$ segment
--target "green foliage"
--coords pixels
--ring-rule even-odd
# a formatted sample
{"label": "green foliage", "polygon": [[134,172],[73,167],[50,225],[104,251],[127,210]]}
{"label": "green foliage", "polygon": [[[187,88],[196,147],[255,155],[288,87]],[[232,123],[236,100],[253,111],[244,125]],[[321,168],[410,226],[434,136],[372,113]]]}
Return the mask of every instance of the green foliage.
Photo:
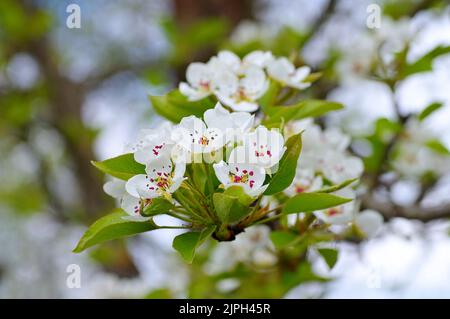
{"label": "green foliage", "polygon": [[432,71],[434,59],[440,56],[450,53],[450,46],[438,46],[428,52],[414,62],[406,64],[404,68],[400,71],[399,76],[400,79],[403,79],[414,74],[424,72]]}
{"label": "green foliage", "polygon": [[262,97],[258,101],[261,108],[264,112],[264,113],[268,114],[275,103],[281,88],[281,86],[278,82],[271,80],[269,86],[267,90]]}
{"label": "green foliage", "polygon": [[306,35],[301,33],[289,26],[285,26],[285,27],[281,29],[273,40],[271,44],[271,50],[275,55],[284,56],[288,56],[297,50],[302,47],[303,43],[306,38]]}
{"label": "green foliage", "polygon": [[320,100],[304,100],[296,104],[287,106],[276,106],[271,108],[266,111],[269,117],[265,122],[265,124],[269,124],[278,123],[282,121],[287,122],[293,120],[297,120],[306,118],[311,117],[318,117],[323,115],[331,111],[339,110],[343,108],[342,104],[335,102],[326,101]]}
{"label": "green foliage", "polygon": [[325,188],[324,188],[321,189],[315,192],[319,193],[330,193],[335,192],[348,186],[352,184],[358,180],[358,178],[353,178],[355,179],[349,179],[339,184],[330,186]]}
{"label": "green foliage", "polygon": [[424,120],[434,113],[436,111],[442,108],[444,104],[440,102],[434,102],[427,106],[418,116],[419,121],[423,121]]}
{"label": "green foliage", "polygon": [[338,259],[338,252],[336,249],[328,248],[319,248],[318,251],[325,261],[330,269],[332,269],[335,265]]}
{"label": "green foliage", "polygon": [[179,235],[173,239],[173,248],[178,251],[184,260],[188,263],[192,263],[195,256],[195,252],[198,247],[215,231],[216,226],[209,226],[201,231],[197,231],[189,232]]}
{"label": "green foliage", "polygon": [[327,193],[301,193],[287,200],[284,207],[282,212],[285,214],[290,214],[304,212],[309,212],[326,209],[332,207],[344,204],[348,202],[352,201],[352,199],[346,198],[331,194]]}
{"label": "green foliage", "polygon": [[379,118],[375,124],[375,129],[373,134],[367,137],[372,149],[371,153],[368,157],[364,158],[364,162],[366,171],[371,172],[377,171],[382,164],[384,159],[386,148],[387,146],[394,137],[401,132],[402,128],[401,124],[395,121],[390,120],[386,118]]}
{"label": "green foliage", "polygon": [[153,198],[151,204],[146,207],[142,214],[144,216],[153,216],[167,213],[168,211],[174,207],[174,204],[167,200],[163,198]]}
{"label": "green foliage", "polygon": [[245,192],[242,187],[235,185],[237,186],[232,186],[228,188],[224,191],[224,194],[233,197],[237,198],[241,204],[245,206],[249,206],[254,200],[254,198],[250,196],[246,193]]}
{"label": "green foliage", "polygon": [[238,221],[244,217],[249,213],[248,207],[243,205],[240,201],[240,197],[228,195],[224,193],[213,193],[213,202],[216,213],[219,218],[224,224],[233,223]]}
{"label": "green foliage", "polygon": [[183,64],[187,61],[194,59],[196,53],[208,48],[216,49],[224,40],[229,31],[230,26],[227,20],[215,17],[195,21],[195,22],[182,28],[171,18],[163,19],[161,23],[167,35],[173,46],[172,55],[170,58],[171,62],[177,65]]}
{"label": "green foliage", "polygon": [[270,238],[272,242],[277,249],[281,249],[287,246],[295,241],[298,237],[298,235],[294,233],[286,231],[272,231],[270,234]]}
{"label": "green foliage", "polygon": [[280,161],[278,170],[277,171],[272,178],[268,187],[264,193],[266,195],[271,195],[282,191],[288,187],[292,182],[295,176],[297,167],[297,163],[301,150],[302,146],[301,133],[299,133],[290,137],[286,143],[286,150],[283,156]]}
{"label": "green foliage", "polygon": [[440,141],[436,139],[431,140],[427,141],[426,146],[427,147],[438,154],[442,155],[446,155],[446,156],[450,155],[450,150]]}
{"label": "green foliage", "polygon": [[123,219],[130,216],[121,210],[116,210],[116,211],[99,219],[89,227],[82,237],[73,251],[74,253],[79,253],[92,246],[101,243],[111,240],[133,235],[153,230],[160,228],[152,221],[139,222]]}
{"label": "green foliage", "polygon": [[310,263],[304,260],[298,267],[295,271],[287,271],[283,273],[282,281],[284,286],[288,288],[292,288],[302,283],[307,282],[315,281],[324,282],[329,279],[322,277],[315,274]]}
{"label": "green foliage", "polygon": [[103,172],[110,175],[123,180],[127,180],[136,175],[141,174],[145,174],[145,166],[135,161],[133,154],[129,153],[103,161],[99,162],[92,161],[93,165]]}
{"label": "green foliage", "polygon": [[182,118],[187,116],[194,115],[201,118],[203,114],[206,110],[214,107],[215,103],[212,99],[208,98],[203,99],[199,101],[191,102],[193,101],[188,101],[186,97],[177,90],[174,90],[162,96],[149,96],[149,99],[153,107],[158,114],[173,122],[180,122]]}

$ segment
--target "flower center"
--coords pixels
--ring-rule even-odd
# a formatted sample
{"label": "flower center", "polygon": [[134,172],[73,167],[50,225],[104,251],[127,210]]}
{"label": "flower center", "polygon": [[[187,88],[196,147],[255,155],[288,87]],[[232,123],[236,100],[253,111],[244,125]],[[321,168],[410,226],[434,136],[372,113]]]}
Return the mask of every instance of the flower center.
{"label": "flower center", "polygon": [[162,192],[162,193],[168,190],[171,186],[173,184],[172,175],[165,172],[158,172],[156,173],[157,177],[155,178],[151,178],[150,181],[153,184],[147,184],[147,186],[150,190],[154,191],[154,190]]}
{"label": "flower center", "polygon": [[158,156],[162,148],[164,147],[165,143],[164,143],[160,145],[156,145],[152,150],[152,153],[156,156]]}
{"label": "flower center", "polygon": [[306,186],[305,188],[304,186],[300,184],[296,184],[295,187],[295,192],[298,193],[302,193],[306,190]]}
{"label": "flower center", "polygon": [[210,142],[208,138],[204,136],[201,136],[198,142],[200,145],[205,146],[209,145],[209,141]]}
{"label": "flower center", "polygon": [[209,91],[210,89],[210,82],[208,81],[201,81],[199,82],[199,86],[202,90],[206,91]]}
{"label": "flower center", "polygon": [[234,173],[230,172],[229,175],[230,182],[235,183],[240,183],[247,184],[252,188],[253,188],[255,181],[250,178],[254,175],[254,171],[250,170],[251,171],[243,170],[242,169],[242,174],[239,174],[239,168],[237,167],[235,168],[237,173]]}
{"label": "flower center", "polygon": [[336,207],[334,208],[329,209],[326,211],[326,215],[330,217],[338,215],[342,213],[341,209],[338,207]]}
{"label": "flower center", "polygon": [[268,149],[268,145],[259,145],[259,147],[258,147],[256,142],[252,144],[255,148],[255,156],[258,157],[263,157],[267,155],[268,157],[272,157],[272,154],[270,149]]}

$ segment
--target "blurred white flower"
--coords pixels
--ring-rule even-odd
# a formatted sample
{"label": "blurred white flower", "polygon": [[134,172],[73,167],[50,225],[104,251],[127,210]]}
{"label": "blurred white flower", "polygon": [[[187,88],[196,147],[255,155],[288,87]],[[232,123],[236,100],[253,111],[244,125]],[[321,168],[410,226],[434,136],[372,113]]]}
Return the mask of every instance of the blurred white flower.
{"label": "blurred white flower", "polygon": [[182,81],[179,85],[179,89],[182,94],[188,97],[188,100],[193,101],[200,100],[212,94],[213,92],[213,83],[215,74],[215,70],[211,63],[206,63],[194,62],[189,65],[186,72],[186,78],[188,83]]}
{"label": "blurred white flower", "polygon": [[236,111],[240,111],[251,112],[256,111],[259,107],[257,100],[266,92],[269,83],[263,70],[255,65],[250,65],[244,68],[239,74],[235,73],[232,69],[226,69],[218,70],[215,92],[216,95],[221,102]]}
{"label": "blurred white flower", "polygon": [[205,271],[209,274],[213,275],[232,270],[238,263],[244,263],[251,266],[262,269],[273,266],[277,262],[277,258],[273,251],[275,250],[269,237],[270,229],[267,225],[258,225],[248,228],[242,233],[238,235],[234,241],[225,243],[219,243],[212,253],[209,260],[205,265]]}
{"label": "blurred white flower", "polygon": [[[335,225],[345,225],[352,221],[354,215],[355,205],[353,201],[339,206],[329,208],[324,210],[314,212],[314,215],[325,223]],[[355,193],[350,189],[346,188],[338,191],[334,194],[347,198],[355,199]]]}
{"label": "blurred white flower", "polygon": [[323,183],[322,177],[317,175],[313,169],[309,168],[304,168],[300,165],[298,165],[294,179],[292,183],[289,187],[284,190],[284,193],[289,196],[293,196],[300,193],[317,191],[322,187]]}
{"label": "blurred white flower", "polygon": [[282,83],[283,84],[300,90],[308,88],[311,84],[308,82],[304,82],[309,75],[311,71],[310,67],[306,66],[301,67],[296,69],[292,62],[290,62],[286,57],[282,57],[269,62],[267,69],[269,75],[274,79]]}
{"label": "blurred white flower", "polygon": [[375,236],[383,225],[383,218],[379,212],[372,210],[367,209],[357,214],[354,220],[354,224],[363,235],[369,238]]}

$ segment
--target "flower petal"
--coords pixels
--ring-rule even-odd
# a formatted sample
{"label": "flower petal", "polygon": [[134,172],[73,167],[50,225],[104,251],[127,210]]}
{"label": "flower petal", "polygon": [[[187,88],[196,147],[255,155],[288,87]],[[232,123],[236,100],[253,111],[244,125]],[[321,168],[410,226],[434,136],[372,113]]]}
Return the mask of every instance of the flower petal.
{"label": "flower petal", "polygon": [[128,180],[126,184],[126,189],[128,193],[132,196],[139,198],[149,199],[158,197],[160,195],[156,192],[159,188],[151,182],[148,175],[140,174],[135,176]]}
{"label": "flower petal", "polygon": [[372,210],[363,210],[355,219],[355,223],[358,228],[369,238],[375,236],[379,230],[382,226],[383,222],[383,218],[379,212]]}
{"label": "flower petal", "polygon": [[124,195],[125,191],[125,186],[126,182],[121,180],[115,179],[111,180],[113,181],[109,181],[104,184],[103,188],[106,194],[107,194],[114,198],[119,199]]}

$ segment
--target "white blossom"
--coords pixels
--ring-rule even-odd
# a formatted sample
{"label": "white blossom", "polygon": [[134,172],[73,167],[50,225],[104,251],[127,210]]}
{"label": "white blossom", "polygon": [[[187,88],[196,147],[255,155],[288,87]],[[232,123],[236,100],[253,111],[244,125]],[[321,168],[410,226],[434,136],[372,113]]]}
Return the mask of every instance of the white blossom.
{"label": "white blossom", "polygon": [[263,185],[265,178],[265,169],[258,166],[245,164],[226,164],[223,160],[221,162],[213,165],[216,175],[219,180],[224,186],[226,188],[233,186],[237,186],[242,187],[247,194],[251,196],[257,196],[264,192],[268,185],[264,186]]}
{"label": "white blossom", "polygon": [[375,236],[383,225],[383,218],[379,212],[367,209],[357,214],[354,220],[354,224],[362,234],[369,238]]}
{"label": "white blossom", "polygon": [[286,149],[284,145],[284,138],[282,134],[275,129],[268,130],[265,126],[258,126],[254,131],[247,134],[244,138],[243,145],[237,147],[231,152],[229,160],[230,163],[250,163],[264,168],[269,169],[277,165],[284,153]]}
{"label": "white blossom", "polygon": [[[352,201],[339,206],[333,207],[323,210],[314,212],[315,216],[324,222],[328,224],[339,225],[345,225],[352,221],[354,214],[354,202]],[[350,189],[346,188],[338,191],[335,194],[342,197],[354,199],[356,194]]]}
{"label": "white blossom", "polygon": [[286,57],[282,57],[269,62],[267,69],[269,75],[274,79],[282,83],[283,84],[300,90],[308,88],[311,84],[309,82],[305,82],[305,79],[310,75],[311,69],[307,66],[303,66],[296,69],[292,62],[290,62]]}
{"label": "white blossom", "polygon": [[170,198],[170,195],[178,189],[184,179],[184,175],[186,166],[185,162],[179,162],[175,165],[171,159],[161,158],[154,161],[151,166],[146,166],[146,174],[139,174],[129,179],[126,185],[126,189],[129,194],[137,198],[148,199],[159,197],[163,197]]}

